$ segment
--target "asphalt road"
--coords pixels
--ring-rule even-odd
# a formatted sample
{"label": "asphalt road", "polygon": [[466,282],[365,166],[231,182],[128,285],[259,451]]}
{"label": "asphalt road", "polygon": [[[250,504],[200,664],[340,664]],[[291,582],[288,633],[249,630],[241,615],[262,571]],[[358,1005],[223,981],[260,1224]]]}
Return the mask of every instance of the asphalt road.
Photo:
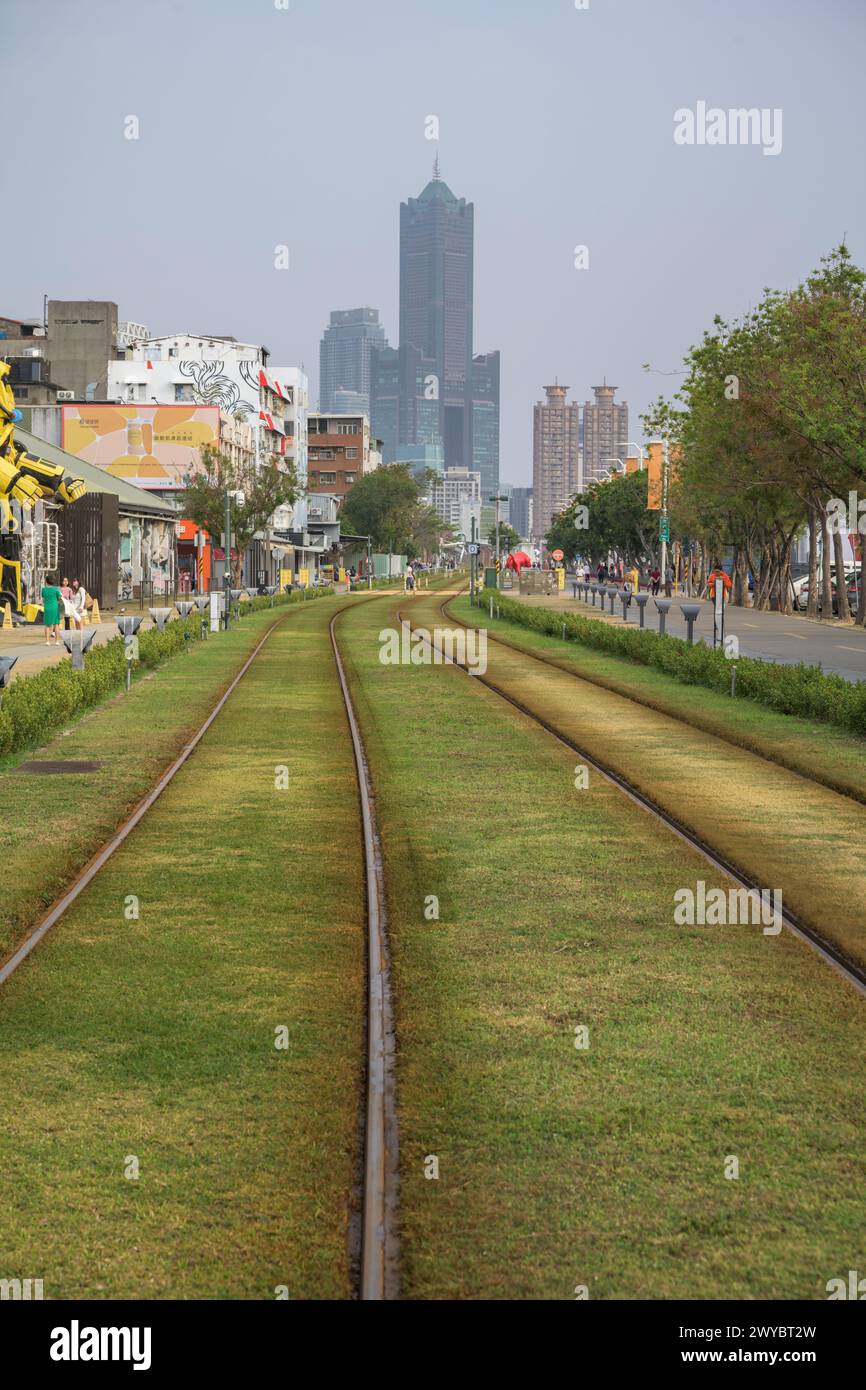
{"label": "asphalt road", "polygon": [[[819,665],[826,671],[835,672],[852,681],[866,681],[866,630],[860,627],[811,620],[799,615],[786,616],[776,613],[729,607],[725,613],[725,633],[737,635],[741,654],[781,663]],[[694,627],[695,639],[713,645],[713,605],[708,601],[700,601],[701,610]],[[667,619],[666,630],[672,635],[687,637],[687,626],[679,607],[682,602],[697,602],[680,595],[674,597]],[[564,593],[558,601],[573,609],[592,614],[592,603],[573,598],[573,581],[568,579]],[[657,631],[658,614],[652,597],[645,608],[645,625]],[[629,610],[629,625],[637,625],[640,616],[633,602]],[[621,603],[616,599],[614,621],[621,623]],[[600,599],[596,598],[595,615],[599,616]],[[605,612],[609,615],[610,601],[605,601]],[[549,606],[553,600],[548,598],[543,601]]]}

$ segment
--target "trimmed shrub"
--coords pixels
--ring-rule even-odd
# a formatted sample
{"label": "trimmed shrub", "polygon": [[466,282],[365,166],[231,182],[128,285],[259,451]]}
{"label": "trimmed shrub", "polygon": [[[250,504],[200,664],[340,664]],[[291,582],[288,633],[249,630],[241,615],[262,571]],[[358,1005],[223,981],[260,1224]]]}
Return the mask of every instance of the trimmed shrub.
{"label": "trimmed shrub", "polygon": [[[565,614],[549,609],[524,605],[493,590],[483,590],[478,603],[487,608],[491,597],[498,606],[501,618],[528,629],[561,638],[564,624],[567,637],[582,645],[659,670],[684,683],[699,686],[725,695],[730,693],[732,662],[719,650],[714,650],[701,643],[690,646],[685,640],[637,628],[619,627],[577,614]],[[781,713],[829,724],[866,737],[866,682],[851,683],[839,675],[824,672],[819,666],[778,664],[741,656],[737,658],[736,699],[748,699]]]}
{"label": "trimmed shrub", "polygon": [[[124,685],[126,662],[122,638],[118,636],[103,646],[94,647],[85,655],[85,671],[73,671],[69,657],[30,676],[14,679],[4,693],[0,709],[0,755],[17,752],[43,743],[55,732],[87,709],[98,704]],[[155,627],[139,633],[139,666],[151,671],[179,652],[185,646],[185,632],[193,640],[199,640],[201,632],[200,616],[196,611],[185,621],[169,622],[161,633]],[[270,596],[256,596],[242,604],[242,613],[246,614],[271,607]],[[274,596],[274,608],[306,601],[302,592]],[[311,597],[322,597],[332,592],[330,587],[310,590]]]}

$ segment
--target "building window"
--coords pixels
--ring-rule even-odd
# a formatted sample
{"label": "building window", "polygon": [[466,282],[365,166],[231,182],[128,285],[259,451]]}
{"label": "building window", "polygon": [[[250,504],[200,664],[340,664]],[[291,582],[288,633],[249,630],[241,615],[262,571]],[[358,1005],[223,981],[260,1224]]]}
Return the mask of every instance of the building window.
{"label": "building window", "polygon": [[336,424],[335,433],[343,435],[357,433],[357,427],[352,423],[337,421]]}
{"label": "building window", "polygon": [[346,484],[354,484],[356,480],[356,472],[344,472],[344,480]]}
{"label": "building window", "polygon": [[334,485],[336,482],[336,472],[331,472],[321,471],[318,475],[319,482],[323,485]]}
{"label": "building window", "polygon": [[345,450],[345,457],[348,459],[358,459],[358,451],[356,447],[347,447]]}
{"label": "building window", "polygon": [[176,384],[174,390],[174,398],[176,402],[192,402],[194,398],[193,395],[193,389],[191,384]]}
{"label": "building window", "polygon": [[168,358],[176,358],[178,355],[178,349],[175,347],[168,347]]}

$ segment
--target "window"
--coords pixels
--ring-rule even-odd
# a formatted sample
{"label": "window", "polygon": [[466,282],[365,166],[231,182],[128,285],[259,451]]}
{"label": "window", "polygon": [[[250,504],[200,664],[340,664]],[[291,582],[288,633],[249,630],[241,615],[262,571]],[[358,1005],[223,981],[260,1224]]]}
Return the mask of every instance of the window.
{"label": "window", "polygon": [[353,484],[356,480],[356,472],[344,472],[344,480],[346,484]]}
{"label": "window", "polygon": [[342,435],[358,433],[356,426],[352,423],[337,420],[334,432]]}
{"label": "window", "polygon": [[321,471],[318,475],[319,482],[324,485],[334,485],[336,482],[336,472],[331,472]]}
{"label": "window", "polygon": [[191,384],[176,384],[174,390],[174,398],[176,402],[192,402],[194,398]]}
{"label": "window", "polygon": [[176,358],[178,355],[178,349],[175,347],[168,347],[168,358]]}
{"label": "window", "polygon": [[345,450],[345,457],[348,459],[357,459],[358,455],[358,451],[356,447],[347,447]]}

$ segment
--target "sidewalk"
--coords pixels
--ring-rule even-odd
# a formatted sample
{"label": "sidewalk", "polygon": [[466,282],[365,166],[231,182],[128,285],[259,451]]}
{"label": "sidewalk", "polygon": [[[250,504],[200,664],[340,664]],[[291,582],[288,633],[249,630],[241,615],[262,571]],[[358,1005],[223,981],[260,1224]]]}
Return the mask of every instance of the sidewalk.
{"label": "sidewalk", "polygon": [[[725,607],[725,635],[737,635],[741,654],[779,663],[819,665],[827,672],[834,672],[851,681],[866,681],[866,630],[858,626],[812,620],[797,614],[788,615],[736,607]],[[701,610],[694,624],[694,640],[713,645],[713,604],[707,600],[689,599],[685,594],[673,595],[665,626],[668,634],[683,638],[687,637],[687,626],[680,609],[681,603],[699,603]],[[574,612],[601,620],[600,596],[593,607],[591,594],[588,603],[573,597],[574,579],[568,578],[564,592],[548,596],[520,596],[516,588],[507,595],[523,603]],[[645,610],[645,627],[658,632],[658,614],[651,596]],[[621,604],[615,599],[615,615],[611,616],[609,599],[605,600],[604,621],[623,625]],[[631,603],[627,626],[639,626],[638,607]]]}

